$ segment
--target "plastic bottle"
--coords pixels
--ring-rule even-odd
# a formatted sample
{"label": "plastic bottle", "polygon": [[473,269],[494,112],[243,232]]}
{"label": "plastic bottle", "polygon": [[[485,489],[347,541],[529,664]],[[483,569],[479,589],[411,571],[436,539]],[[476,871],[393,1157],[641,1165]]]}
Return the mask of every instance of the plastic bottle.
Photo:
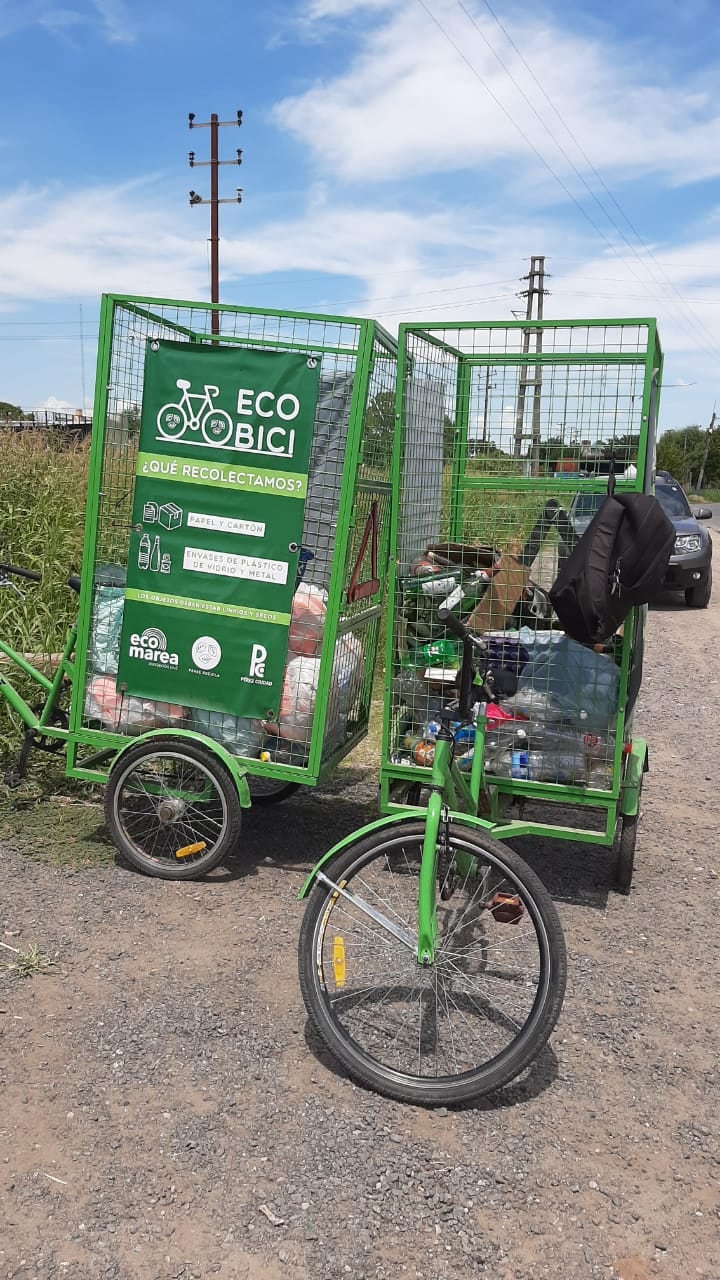
{"label": "plastic bottle", "polygon": [[139,543],[138,560],[138,568],[141,570],[147,570],[149,567],[151,540],[147,533],[143,533]]}
{"label": "plastic bottle", "polygon": [[529,766],[529,753],[527,749],[515,746],[511,753],[511,776],[516,779],[522,780],[526,780],[530,777]]}
{"label": "plastic bottle", "polygon": [[435,577],[423,583],[421,588],[423,596],[432,597],[443,597],[448,595],[457,585],[456,577],[445,577],[439,578]]}

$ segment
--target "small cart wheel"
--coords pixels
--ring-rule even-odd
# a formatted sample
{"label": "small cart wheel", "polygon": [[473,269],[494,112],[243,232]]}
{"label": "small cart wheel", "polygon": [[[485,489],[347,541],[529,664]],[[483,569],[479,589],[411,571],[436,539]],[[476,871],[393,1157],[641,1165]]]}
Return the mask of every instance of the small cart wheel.
{"label": "small cart wheel", "polygon": [[293,782],[288,783],[281,779],[265,776],[248,774],[246,777],[253,805],[266,806],[281,802],[295,793],[301,785]]}
{"label": "small cart wheel", "polygon": [[142,741],[122,754],[111,768],[105,796],[105,819],[115,845],[127,860],[145,874],[165,879],[188,880],[205,874],[221,863],[237,842],[241,824],[241,809],[237,788],[229,770],[209,748],[190,740],[168,737]]}
{"label": "small cart wheel", "polygon": [[615,855],[614,878],[617,889],[624,894],[629,894],[632,886],[638,821],[638,814],[630,816],[625,816],[621,818],[615,844]]}

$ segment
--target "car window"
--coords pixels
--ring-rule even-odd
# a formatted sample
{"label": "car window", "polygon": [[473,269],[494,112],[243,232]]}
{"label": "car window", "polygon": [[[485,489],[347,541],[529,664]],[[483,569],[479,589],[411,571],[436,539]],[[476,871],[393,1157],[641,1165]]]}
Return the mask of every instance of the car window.
{"label": "car window", "polygon": [[681,518],[690,516],[691,512],[686,498],[681,488],[677,485],[663,484],[656,486],[656,495],[666,515],[671,518]]}
{"label": "car window", "polygon": [[576,495],[572,505],[572,514],[577,517],[592,517],[599,509],[606,495],[598,493],[582,493]]}

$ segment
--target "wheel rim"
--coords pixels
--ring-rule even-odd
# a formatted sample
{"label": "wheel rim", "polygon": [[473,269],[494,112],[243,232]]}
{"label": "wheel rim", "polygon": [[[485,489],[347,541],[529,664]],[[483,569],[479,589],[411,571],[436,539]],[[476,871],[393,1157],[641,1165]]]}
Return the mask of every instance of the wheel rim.
{"label": "wheel rim", "polygon": [[203,764],[179,752],[159,751],[139,762],[129,765],[118,781],[113,800],[114,817],[130,854],[153,863],[196,865],[211,856],[225,836],[228,828],[228,810],[226,798],[211,771]]}
{"label": "wheel rim", "polygon": [[[415,954],[341,896],[331,894],[317,922],[313,937],[315,969],[330,1028],[339,1039],[348,1040],[369,1068],[401,1082],[443,1087],[483,1072],[495,1072],[534,1035],[547,998],[550,973],[549,944],[544,924],[530,895],[509,870],[477,847],[454,837],[453,850],[465,849],[476,860],[477,874],[460,874],[450,899],[438,902],[438,947],[436,963],[426,969],[418,965]],[[404,930],[415,932],[417,917],[417,892],[421,839],[396,837],[388,840],[381,855],[364,853],[343,875],[353,894],[363,898]]]}

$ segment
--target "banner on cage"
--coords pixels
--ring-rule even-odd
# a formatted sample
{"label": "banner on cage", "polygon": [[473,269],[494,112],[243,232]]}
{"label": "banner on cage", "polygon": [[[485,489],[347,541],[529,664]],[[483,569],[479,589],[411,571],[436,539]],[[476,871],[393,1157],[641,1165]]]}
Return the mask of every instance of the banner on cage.
{"label": "banner on cage", "polygon": [[292,603],[298,572],[309,464],[319,384],[319,361],[308,354],[153,340],[147,347],[118,682],[129,694],[244,716],[272,719],[277,714],[285,666]]}

